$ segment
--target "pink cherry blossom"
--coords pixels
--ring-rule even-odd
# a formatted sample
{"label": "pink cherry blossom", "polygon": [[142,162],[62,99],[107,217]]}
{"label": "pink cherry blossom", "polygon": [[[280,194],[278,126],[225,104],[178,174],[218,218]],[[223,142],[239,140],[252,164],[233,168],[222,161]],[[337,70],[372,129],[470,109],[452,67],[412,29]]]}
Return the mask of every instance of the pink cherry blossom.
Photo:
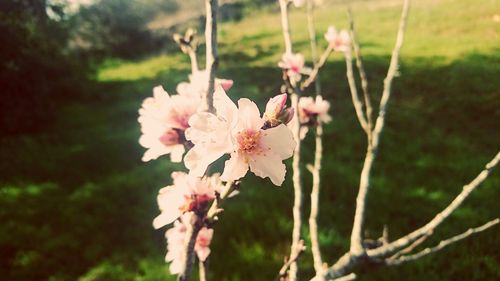
{"label": "pink cherry blossom", "polygon": [[331,116],[327,113],[330,107],[330,103],[322,98],[319,94],[315,99],[311,97],[301,97],[299,100],[299,118],[301,124],[305,124],[311,121],[311,117],[312,118],[319,122],[328,123],[331,121]]}
{"label": "pink cherry blossom", "polygon": [[[182,260],[184,253],[184,246],[186,239],[188,239],[186,232],[187,228],[187,224],[191,223],[192,213],[186,213],[179,220],[175,221],[174,226],[166,231],[165,235],[167,242],[167,255],[166,253],[165,261],[170,263],[169,269],[172,274],[177,274],[181,272],[182,268]],[[211,252],[209,247],[213,236],[213,229],[208,229],[207,227],[203,227],[199,232],[195,243],[194,250],[199,260],[205,261]]]}
{"label": "pink cherry blossom", "polygon": [[185,161],[186,167],[193,173],[198,176],[204,173],[208,165],[227,153],[231,153],[231,157],[226,163],[221,179],[227,181],[237,180],[245,175],[249,169],[256,175],[264,178],[268,176],[275,185],[281,185],[284,180],[286,169],[282,161],[290,157],[295,147],[295,142],[289,129],[283,124],[263,131],[265,120],[260,117],[260,113],[256,105],[248,99],[243,98],[238,101],[238,107],[229,99],[222,88],[218,88],[214,95],[214,105],[218,115],[207,113],[198,113],[190,119],[190,129],[186,132],[186,136],[195,146],[186,154]]}
{"label": "pink cherry blossom", "polygon": [[199,212],[205,209],[215,197],[215,192],[221,192],[223,186],[218,175],[202,178],[189,176],[188,174],[181,172],[172,172],[173,185],[160,189],[157,199],[161,214],[153,220],[153,226],[157,229],[171,223],[178,218],[184,213],[192,211]]}
{"label": "pink cherry blossom", "polygon": [[341,30],[339,34],[334,26],[329,26],[327,31],[324,36],[334,50],[340,52],[345,52],[350,51],[351,47],[351,45],[350,47],[351,42],[349,34],[347,30]]}
{"label": "pink cherry blossom", "polygon": [[311,68],[303,66],[305,63],[303,55],[299,53],[295,54],[291,53],[286,53],[282,55],[281,61],[277,65],[282,68],[286,73],[290,80],[293,85],[300,81],[302,74],[311,74]]}
{"label": "pink cherry blossom", "polygon": [[139,140],[140,144],[147,149],[142,159],[144,161],[148,161],[156,159],[160,156],[170,153],[172,162],[181,162],[185,150],[184,145],[185,141],[184,134],[185,129],[188,128],[188,120],[196,111],[202,99],[178,95],[171,96],[160,86],[153,88],[153,96],[145,99],[139,112],[138,122],[140,123],[142,134]]}

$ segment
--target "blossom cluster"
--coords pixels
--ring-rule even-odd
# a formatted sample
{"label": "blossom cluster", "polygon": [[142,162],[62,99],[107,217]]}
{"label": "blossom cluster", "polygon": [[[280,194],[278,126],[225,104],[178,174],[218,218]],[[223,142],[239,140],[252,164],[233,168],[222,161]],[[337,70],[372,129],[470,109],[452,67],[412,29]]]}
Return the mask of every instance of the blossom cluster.
{"label": "blossom cluster", "polygon": [[[185,241],[189,238],[186,230],[188,225],[193,223],[193,218],[199,218],[198,223],[204,223],[204,219],[211,205],[224,190],[225,186],[223,182],[233,182],[245,176],[249,170],[256,175],[264,178],[269,177],[272,183],[279,186],[283,183],[286,171],[284,160],[292,156],[296,143],[287,124],[294,117],[294,109],[286,106],[287,94],[280,94],[270,99],[266,106],[265,112],[261,115],[257,105],[249,99],[243,98],[238,100],[237,105],[225,93],[232,85],[232,80],[215,79],[216,89],[213,96],[215,112],[199,112],[202,96],[205,92],[208,79],[205,71],[192,73],[188,82],[183,82],[177,85],[177,95],[170,95],[160,86],[153,88],[153,96],[145,99],[139,112],[139,121],[142,133],[138,142],[148,150],[144,153],[143,161],[152,160],[169,153],[173,162],[183,162],[190,172],[173,172],[171,176],[173,184],[160,189],[157,200],[161,213],[153,220],[153,226],[157,229],[173,223],[173,227],[166,231],[167,247],[166,261],[170,263],[170,271],[174,274],[180,273]],[[209,245],[214,231],[203,225],[198,235],[194,249],[200,261],[204,261],[210,253]],[[230,154],[230,158],[226,161],[222,175],[217,174],[207,175],[207,167],[225,154]]]}

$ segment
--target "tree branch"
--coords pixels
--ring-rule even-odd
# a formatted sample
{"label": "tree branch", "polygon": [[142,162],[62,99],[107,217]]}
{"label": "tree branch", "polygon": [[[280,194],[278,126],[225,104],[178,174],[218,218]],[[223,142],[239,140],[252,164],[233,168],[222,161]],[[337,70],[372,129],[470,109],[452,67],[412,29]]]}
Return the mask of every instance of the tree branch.
{"label": "tree branch", "polygon": [[384,87],[379,109],[379,113],[377,118],[375,127],[372,134],[372,141],[370,145],[369,143],[361,175],[358,195],[356,201],[356,208],[353,227],[351,237],[351,242],[350,253],[355,257],[359,257],[363,255],[365,251],[362,242],[363,239],[362,234],[364,226],[365,212],[365,204],[370,184],[370,178],[372,166],[376,155],[379,143],[379,139],[383,129],[385,121],[385,116],[389,99],[390,98],[392,81],[397,72],[399,53],[403,43],[404,35],[407,21],[409,6],[409,0],[404,0],[402,12],[395,46],[392,53],[391,60],[387,75],[384,81]]}
{"label": "tree branch", "polygon": [[298,244],[295,246],[298,247],[294,250],[289,259],[287,259],[281,268],[278,275],[276,276],[275,281],[281,281],[281,279],[287,276],[287,272],[288,268],[290,268],[293,263],[296,263],[297,260],[300,256],[306,249],[305,245],[303,240],[300,240]]}
{"label": "tree branch", "polygon": [[199,261],[199,281],[208,281],[208,260],[209,262],[208,257],[204,262],[200,260]]}
{"label": "tree branch", "polygon": [[357,66],[361,82],[361,86],[363,93],[365,105],[366,112],[366,116],[368,132],[368,142],[371,143],[373,124],[372,116],[373,114],[373,109],[368,89],[368,83],[367,78],[363,64],[362,59],[361,51],[359,45],[357,41],[357,37],[354,26],[354,21],[351,10],[352,9],[348,8],[348,14],[350,25],[350,37],[353,48]]}
{"label": "tree branch", "polygon": [[186,281],[190,279],[193,264],[195,259],[194,248],[196,242],[197,236],[203,225],[199,221],[198,215],[194,214],[193,213],[194,221],[192,218],[192,223],[188,223],[185,236],[190,238],[185,240],[183,255],[183,268],[181,272],[177,277],[177,281]]}
{"label": "tree branch", "polygon": [[352,64],[352,55],[350,51],[346,52],[345,51],[346,71],[346,75],[348,82],[353,103],[358,120],[362,128],[368,136],[372,134],[367,124],[367,121],[364,115],[363,108],[363,104],[361,100],[358,95],[357,88],[353,73]]}
{"label": "tree branch", "polygon": [[441,250],[449,245],[469,237],[472,235],[483,231],[494,226],[500,222],[500,218],[497,218],[479,227],[474,228],[470,228],[465,232],[445,240],[440,241],[440,242],[437,246],[427,248],[415,254],[403,256],[395,259],[387,259],[385,263],[387,265],[399,265],[403,263],[416,260],[421,258],[429,254],[431,254]]}
{"label": "tree branch", "polygon": [[398,239],[384,246],[367,251],[368,256],[371,258],[382,258],[394,254],[404,247],[406,247],[424,235],[432,231],[436,228],[456,210],[464,201],[489,175],[498,164],[500,160],[500,150],[493,159],[485,166],[484,170],[480,173],[468,184],[464,186],[462,192],[442,211],[435,216],[429,223],[405,236]]}
{"label": "tree branch", "polygon": [[[320,177],[322,153],[323,148],[322,145],[322,136],[323,130],[321,122],[318,122],[316,126],[315,145],[315,154],[314,165],[311,170],[312,176],[312,187],[310,196],[311,200],[311,206],[309,220],[309,228],[311,244],[311,247],[316,275],[320,275],[323,270],[323,265],[320,248],[318,234],[317,218],[319,210]],[[316,35],[314,23],[314,4],[313,0],[308,0],[307,9],[308,28],[313,64],[316,69],[318,63],[317,59],[317,48]],[[317,96],[321,94],[321,86],[318,73],[315,80],[315,90]]]}
{"label": "tree branch", "polygon": [[288,16],[288,7],[289,1],[287,0],[277,0],[279,1],[281,16],[281,21],[284,40],[285,46],[285,52],[291,54],[292,52],[292,42],[290,32]]}
{"label": "tree branch", "polygon": [[[294,152],[292,165],[293,167],[293,178],[294,194],[293,217],[294,225],[293,223],[292,239],[291,252],[290,256],[296,256],[301,235],[302,217],[302,200],[303,202],[302,188],[300,164],[301,141],[300,140],[300,125],[298,105],[298,100],[299,98],[297,93],[291,93],[291,104],[293,108],[295,108],[294,112],[295,118],[290,122],[294,122],[293,133],[294,138],[297,142]],[[297,264],[294,260],[290,266],[289,277],[289,281],[293,281],[297,279],[298,268]]]}
{"label": "tree branch", "polygon": [[300,89],[303,90],[310,86],[316,79],[319,73],[320,68],[325,64],[330,54],[333,50],[333,47],[329,44],[326,50],[325,50],[319,60],[314,66],[314,67],[309,76],[301,85]]}
{"label": "tree branch", "polygon": [[203,96],[202,107],[203,105],[202,111],[214,112],[213,99],[214,88],[215,74],[218,65],[217,42],[217,24],[216,19],[218,4],[218,0],[205,0],[206,14],[206,25],[205,29],[206,49],[206,69],[208,78],[208,82],[207,93]]}

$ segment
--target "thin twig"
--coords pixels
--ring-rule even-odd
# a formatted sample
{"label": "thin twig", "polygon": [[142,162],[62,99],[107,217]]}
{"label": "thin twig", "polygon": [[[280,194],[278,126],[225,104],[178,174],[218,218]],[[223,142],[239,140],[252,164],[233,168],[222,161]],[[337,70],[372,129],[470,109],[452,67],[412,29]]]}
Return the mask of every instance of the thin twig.
{"label": "thin twig", "polygon": [[356,274],[352,273],[351,274],[338,278],[331,280],[334,281],[351,281],[356,279]]}
{"label": "thin twig", "polygon": [[358,94],[357,88],[355,80],[353,73],[352,62],[352,55],[350,51],[345,52],[346,70],[346,75],[348,82],[353,103],[358,120],[362,128],[369,137],[371,134],[367,124],[367,121],[364,115],[363,108],[363,104]]}
{"label": "thin twig", "polygon": [[440,241],[440,242],[437,246],[427,248],[415,254],[410,255],[402,256],[396,259],[387,259],[386,262],[387,265],[399,265],[403,263],[416,260],[421,258],[429,254],[431,254],[441,250],[449,245],[469,237],[475,234],[486,230],[494,226],[500,222],[500,218],[497,218],[481,226],[474,228],[470,228],[465,232],[445,240]]}
{"label": "thin twig", "polygon": [[435,229],[459,207],[463,202],[491,173],[500,161],[500,152],[499,151],[492,160],[486,164],[485,169],[480,172],[470,183],[464,186],[462,192],[442,211],[438,214],[428,223],[422,227],[388,244],[383,245],[380,247],[366,251],[366,259],[354,259],[349,252],[344,254],[337,262],[330,267],[325,275],[325,278],[333,279],[344,275],[355,266],[365,261],[369,261],[378,262],[383,259],[396,253],[402,249],[410,245],[422,237],[426,235]]}
{"label": "thin twig", "polygon": [[[293,223],[292,239],[291,252],[290,256],[295,256],[297,251],[301,235],[302,217],[302,201],[303,201],[300,162],[301,143],[300,138],[300,128],[299,111],[295,109],[295,118],[290,122],[294,122],[293,134],[294,138],[297,142],[294,152],[292,165],[293,167],[293,178],[294,194],[293,217],[294,225]],[[297,262],[293,261],[290,266],[289,277],[289,281],[296,281],[298,270]],[[291,104],[293,108],[298,109],[298,95],[294,92],[291,96]]]}
{"label": "thin twig", "polygon": [[[315,26],[314,21],[314,0],[308,0],[307,7],[307,14],[308,30],[310,42],[311,50],[311,54],[314,67],[315,68],[317,67],[318,61],[318,55]],[[315,83],[315,91],[316,95],[320,95],[321,93],[321,85],[320,80],[319,73],[316,74]]]}
{"label": "thin twig", "polygon": [[296,262],[301,255],[306,249],[305,245],[303,240],[300,240],[298,244],[296,246],[297,248],[293,251],[291,252],[294,254],[291,254],[290,258],[286,259],[285,263],[284,263],[274,281],[278,281],[287,276],[287,272],[291,265]]}
{"label": "thin twig", "polygon": [[389,260],[394,260],[398,258],[403,255],[411,253],[413,250],[427,240],[427,238],[431,236],[433,233],[432,231],[425,234],[411,244],[407,247],[398,252],[394,255],[389,258]]}
{"label": "thin twig", "polygon": [[290,31],[288,16],[288,9],[289,1],[287,0],[278,0],[279,2],[280,7],[281,17],[282,28],[285,46],[285,53],[287,53],[291,54],[292,52],[292,42],[291,38]]}
{"label": "thin twig", "polygon": [[375,127],[372,134],[372,143],[368,147],[360,179],[360,183],[358,195],[356,201],[356,208],[351,237],[351,243],[350,252],[353,257],[358,257],[364,254],[365,251],[362,243],[363,239],[362,235],[364,227],[365,211],[365,204],[370,184],[371,169],[378,149],[379,141],[385,122],[385,116],[389,99],[390,98],[392,81],[397,72],[399,53],[402,46],[405,32],[409,8],[409,0],[405,0],[404,2],[395,46],[392,53],[390,64],[387,75],[384,81],[384,87],[382,97],[380,102],[379,111]]}
{"label": "thin twig", "polygon": [[[310,196],[311,200],[311,206],[309,220],[309,228],[311,244],[311,247],[316,275],[320,274],[323,270],[323,265],[319,243],[317,219],[319,208],[320,179],[320,175],[322,154],[322,136],[323,130],[321,122],[318,122],[316,126],[315,145],[315,154],[314,165],[311,172],[313,177],[312,182],[312,187]],[[308,29],[313,63],[315,68],[317,67],[317,46],[314,22],[314,4],[313,0],[308,0],[307,9]],[[315,82],[316,97],[321,94],[321,86],[318,72]]]}
{"label": "thin twig", "polygon": [[309,219],[309,227],[311,243],[311,247],[314,263],[314,267],[317,275],[318,274],[323,271],[323,265],[320,248],[319,242],[318,231],[317,218],[319,210],[320,177],[321,164],[322,154],[322,125],[319,121],[316,128],[315,146],[316,144],[315,158],[312,173],[313,180],[311,194],[310,193],[311,203],[311,207]]}
{"label": "thin twig", "polygon": [[368,142],[371,143],[373,124],[372,116],[373,114],[373,109],[368,89],[368,83],[367,78],[363,64],[360,46],[358,42],[354,25],[354,21],[351,10],[352,9],[348,8],[348,14],[350,25],[350,37],[352,45],[354,50],[354,54],[356,61],[356,63],[361,82],[361,86],[363,93],[365,105],[366,113],[365,111],[366,116],[368,132]]}
{"label": "thin twig", "polygon": [[199,260],[199,281],[208,281],[208,265],[209,261],[208,258],[204,261]]}
{"label": "thin twig", "polygon": [[218,4],[218,0],[205,0],[206,14],[206,25],[205,29],[206,49],[206,69],[208,78],[208,82],[207,93],[203,96],[202,111],[215,112],[213,104],[214,81],[215,81],[216,70],[218,65],[217,42],[217,23],[216,19]]}
{"label": "thin twig", "polygon": [[300,89],[303,90],[310,86],[316,79],[320,69],[326,62],[329,56],[333,50],[333,47],[330,45],[328,45],[327,49],[324,51],[319,60],[315,65],[308,78],[301,84]]}
{"label": "thin twig", "polygon": [[206,220],[208,223],[212,223],[217,220],[217,215],[223,211],[222,206],[225,200],[233,191],[239,187],[239,182],[231,181],[232,182],[227,182],[224,189],[221,194],[219,194],[218,198],[216,198],[209,209],[207,213]]}
{"label": "thin twig", "polygon": [[393,255],[401,249],[406,247],[427,233],[428,233],[436,228],[456,210],[464,201],[489,175],[498,164],[500,161],[500,150],[496,155],[485,167],[477,177],[473,179],[470,183],[464,186],[462,192],[442,211],[435,216],[432,220],[422,227],[386,245],[379,248],[367,251],[368,256],[372,258],[382,258],[389,255]]}
{"label": "thin twig", "polygon": [[188,54],[190,58],[192,71],[192,74],[197,73],[195,72],[199,71],[197,59],[196,53],[196,49],[190,49]]}
{"label": "thin twig", "polygon": [[196,214],[192,214],[195,218],[192,223],[189,223],[185,226],[187,227],[185,236],[190,238],[185,240],[183,255],[183,268],[181,272],[177,277],[177,281],[186,281],[190,279],[193,264],[195,259],[194,248],[196,242],[197,236],[202,227],[202,225],[199,220]]}

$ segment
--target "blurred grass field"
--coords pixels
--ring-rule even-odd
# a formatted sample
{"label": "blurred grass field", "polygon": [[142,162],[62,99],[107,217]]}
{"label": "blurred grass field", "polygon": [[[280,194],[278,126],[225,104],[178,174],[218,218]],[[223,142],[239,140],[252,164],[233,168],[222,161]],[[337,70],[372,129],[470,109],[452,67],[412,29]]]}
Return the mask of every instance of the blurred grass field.
{"label": "blurred grass field", "polygon": [[[0,220],[0,275],[2,280],[40,280],[63,281],[133,280],[138,281],[173,280],[163,260],[165,245],[163,233],[152,228],[151,221],[157,215],[156,194],[160,188],[170,183],[170,173],[185,167],[169,162],[168,156],[147,164],[140,161],[143,151],[137,141],[140,134],[137,111],[143,99],[150,95],[153,87],[160,84],[173,94],[176,84],[187,79],[190,68],[188,58],[177,52],[157,55],[138,61],[110,60],[101,66],[96,76],[96,85],[88,88],[89,101],[69,104],[58,110],[56,123],[43,133],[0,138]],[[373,171],[373,187],[368,199],[367,237],[379,238],[384,225],[388,226],[390,239],[394,239],[422,225],[443,208],[500,148],[500,22],[493,20],[500,12],[499,1],[447,0],[413,1],[400,63],[400,76],[395,81],[379,155]],[[289,173],[285,184],[277,189],[268,181],[250,175],[243,181],[240,195],[229,201],[220,221],[215,227],[210,266],[211,280],[272,280],[289,251],[292,223],[291,207],[293,195]],[[323,165],[319,225],[324,260],[331,263],[347,250],[360,171],[365,151],[365,141],[356,119],[345,79],[345,64],[340,54],[333,54],[321,74],[323,94],[332,104],[331,113],[333,120],[325,129],[325,152]],[[219,28],[220,77],[234,79],[235,85],[229,92],[233,99],[248,97],[256,100],[262,110],[266,101],[279,91],[281,75],[276,65],[283,50],[279,14],[275,9],[251,12],[241,21],[221,24]],[[417,262],[391,268],[359,268],[359,280],[500,280],[498,226]],[[402,1],[376,1],[355,1],[352,7],[374,101],[378,99],[394,41]],[[433,236],[427,246],[498,216],[500,174],[497,170]],[[323,33],[330,24],[346,28],[346,4],[334,2],[321,7],[316,13],[319,46],[324,47]],[[294,10],[291,15],[294,49],[310,56],[304,10]],[[313,275],[310,252],[301,257],[303,281]],[[312,161],[313,141],[309,138],[305,140],[304,164]],[[310,175],[305,171],[303,181],[307,193],[310,189]],[[309,199],[305,197],[306,214]],[[307,237],[307,225],[303,233]]]}

